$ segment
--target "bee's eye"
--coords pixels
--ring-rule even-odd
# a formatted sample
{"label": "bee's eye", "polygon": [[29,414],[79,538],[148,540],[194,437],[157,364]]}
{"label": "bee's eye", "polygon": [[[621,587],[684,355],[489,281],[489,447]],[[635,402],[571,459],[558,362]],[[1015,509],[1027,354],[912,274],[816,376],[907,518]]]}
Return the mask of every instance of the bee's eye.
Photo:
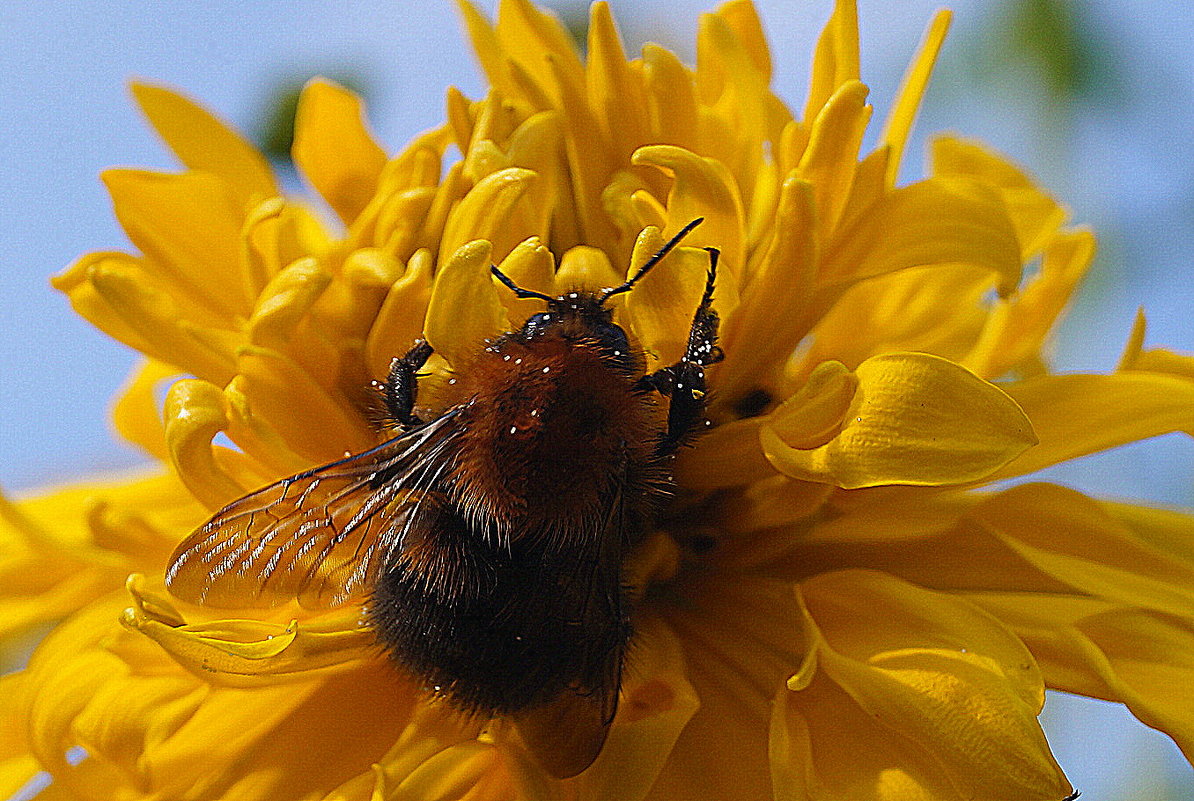
{"label": "bee's eye", "polygon": [[610,323],[599,327],[598,332],[598,338],[602,348],[610,359],[617,365],[628,372],[632,370],[634,362],[627,336],[622,328],[615,324]]}
{"label": "bee's eye", "polygon": [[532,339],[540,335],[555,322],[557,316],[549,312],[542,312],[532,315],[524,324],[520,333],[527,339]]}

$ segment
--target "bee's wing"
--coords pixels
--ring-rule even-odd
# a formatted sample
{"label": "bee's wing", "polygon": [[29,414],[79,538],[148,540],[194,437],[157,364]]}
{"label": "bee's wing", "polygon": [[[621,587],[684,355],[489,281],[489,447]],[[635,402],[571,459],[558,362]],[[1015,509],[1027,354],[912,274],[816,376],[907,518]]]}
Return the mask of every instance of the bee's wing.
{"label": "bee's wing", "polygon": [[[614,646],[600,638],[589,639],[590,652],[585,659],[587,680],[569,689],[549,703],[516,713],[513,717],[520,736],[544,769],[552,776],[563,779],[577,775],[591,765],[602,749],[617,710],[626,648],[620,639]],[[572,584],[586,589],[582,617],[621,623],[625,621],[622,598],[622,562],[626,533],[624,482],[613,493],[603,529],[577,561],[577,571]]]}
{"label": "bee's wing", "polygon": [[338,605],[371,589],[380,570],[389,563],[406,532],[421,524],[420,508],[437,494],[438,482],[450,461],[456,409],[435,420],[363,453],[287,478],[231,503],[177,547],[166,573],[166,584],[174,595],[186,601],[217,607],[270,607],[296,599],[306,608],[321,609]]}

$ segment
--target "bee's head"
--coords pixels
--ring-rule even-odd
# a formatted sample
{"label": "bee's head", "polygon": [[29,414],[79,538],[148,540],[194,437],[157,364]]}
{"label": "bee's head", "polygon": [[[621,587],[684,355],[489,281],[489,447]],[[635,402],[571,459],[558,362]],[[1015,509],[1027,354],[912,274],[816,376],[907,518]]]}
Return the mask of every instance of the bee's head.
{"label": "bee's head", "polygon": [[570,338],[592,338],[605,355],[628,372],[633,372],[635,363],[625,331],[613,321],[611,309],[605,303],[612,297],[629,291],[655,266],[694,228],[702,222],[704,218],[697,218],[688,224],[662,247],[625,283],[599,293],[578,290],[556,297],[519,287],[495,266],[491,267],[492,274],[522,299],[539,299],[546,302],[547,310],[531,316],[514,335],[526,342],[538,339],[551,332]]}

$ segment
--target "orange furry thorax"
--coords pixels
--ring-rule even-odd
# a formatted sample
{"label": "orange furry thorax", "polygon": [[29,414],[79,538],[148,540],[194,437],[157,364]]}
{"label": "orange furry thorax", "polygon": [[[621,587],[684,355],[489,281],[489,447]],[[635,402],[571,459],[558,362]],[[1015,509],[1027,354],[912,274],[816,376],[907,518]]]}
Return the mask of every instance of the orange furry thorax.
{"label": "orange furry thorax", "polygon": [[613,368],[589,338],[574,339],[562,333],[526,342],[504,337],[490,345],[461,373],[456,388],[467,408],[462,415],[452,484],[462,506],[477,508],[516,539],[522,534],[580,533],[592,528],[603,501],[621,482],[636,481],[641,466],[650,459],[661,419],[655,400],[633,389],[632,379]]}

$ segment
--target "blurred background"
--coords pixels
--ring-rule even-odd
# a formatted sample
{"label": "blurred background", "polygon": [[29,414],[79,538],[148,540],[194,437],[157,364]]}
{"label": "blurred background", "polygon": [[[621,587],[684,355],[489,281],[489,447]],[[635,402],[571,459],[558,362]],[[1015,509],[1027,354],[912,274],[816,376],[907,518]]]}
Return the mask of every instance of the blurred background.
{"label": "blurred background", "polygon": [[[106,166],[176,167],[133,107],[126,85],[133,76],[181,88],[270,151],[293,190],[300,190],[285,157],[295,92],[309,76],[325,74],[364,94],[375,134],[391,151],[442,119],[444,91],[449,84],[476,98],[484,89],[453,3],[394,0],[301,0],[247,4],[230,0],[161,4],[123,0],[10,0],[0,5],[0,308],[0,487],[11,493],[141,465],[141,455],[113,440],[108,423],[108,402],[134,363],[134,355],[76,318],[46,280],[86,251],[128,248],[97,176]],[[1014,158],[1099,235],[1101,254],[1055,345],[1055,366],[1067,371],[1112,370],[1139,305],[1149,313],[1149,344],[1194,352],[1194,160],[1188,152],[1194,141],[1194,8],[1155,0],[954,0],[955,19],[905,162],[904,181],[921,177],[926,136],[944,130],[979,138]],[[1044,718],[1056,755],[1085,799],[1194,799],[1191,770],[1167,737],[1145,728],[1118,706],[1051,694]],[[1047,476],[1087,492],[1194,507],[1194,443],[1173,435],[1078,461]],[[860,0],[863,71],[879,119],[883,118],[937,0]],[[832,7],[831,0],[756,0],[774,51],[777,92],[797,109],[803,102],[813,43]],[[648,40],[664,44],[692,63],[697,18],[708,2],[675,0],[665,4],[611,0],[629,52]],[[582,37],[587,3],[556,0],[548,4]]]}

